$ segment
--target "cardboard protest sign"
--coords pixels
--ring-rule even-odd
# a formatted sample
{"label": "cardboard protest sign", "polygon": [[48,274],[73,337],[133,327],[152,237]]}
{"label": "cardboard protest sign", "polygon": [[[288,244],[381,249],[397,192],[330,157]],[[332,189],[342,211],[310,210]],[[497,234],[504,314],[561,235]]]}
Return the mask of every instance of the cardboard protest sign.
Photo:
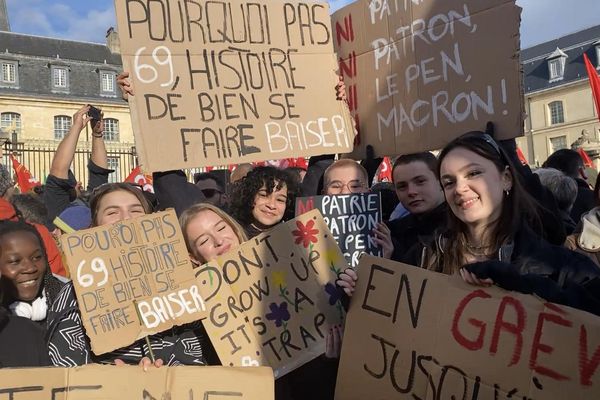
{"label": "cardboard protest sign", "polygon": [[344,311],[340,301],[340,293],[335,286],[335,280],[338,273],[347,267],[345,260],[318,210],[314,210],[252,239],[236,249],[197,269],[197,276],[208,310],[208,316],[203,323],[223,365],[238,366],[260,365],[271,366],[276,377],[280,377],[324,353],[326,336],[330,325],[340,324],[344,317]]}
{"label": "cardboard protest sign", "polygon": [[102,354],[129,345],[144,336],[163,331],[173,326],[199,320],[205,316],[205,304],[195,279],[193,270],[177,218],[173,209],[137,218],[61,236],[61,244],[72,278],[83,323],[95,354]]}
{"label": "cardboard protest sign", "polygon": [[328,4],[324,2],[254,2],[239,0],[209,1],[115,0],[124,70],[130,71],[135,95],[129,99],[137,150],[145,171],[158,171],[193,167],[219,165],[351,151],[355,134],[354,125],[346,103],[336,100],[335,87],[339,80],[334,52]]}
{"label": "cardboard protest sign", "polygon": [[528,399],[532,400],[593,399],[600,398],[600,318],[579,310],[544,302],[535,297],[502,290],[496,287],[478,287],[466,284],[458,276],[448,276],[366,255],[361,260],[358,271],[359,277],[347,318],[336,391],[336,400],[367,399],[377,392],[377,398],[412,399]]}
{"label": "cardboard protest sign", "polygon": [[0,369],[0,399],[31,400],[63,400],[92,399],[115,400],[127,399],[152,400],[182,399],[191,400],[223,400],[228,398],[254,400],[274,400],[274,383],[272,373],[269,368],[180,367],[170,367],[152,368],[147,371],[138,366],[121,366],[89,365],[84,367],[68,368],[34,368]]}
{"label": "cardboard protest sign", "polygon": [[359,0],[335,12],[332,18],[334,41],[339,58],[340,70],[346,84],[350,108],[358,123],[359,131],[355,145],[355,154],[364,157],[366,145],[373,145],[377,155],[405,154],[441,148],[452,139],[470,130],[484,130],[487,121],[494,121],[498,138],[505,139],[521,135],[523,128],[523,100],[519,56],[520,46],[519,39],[520,9],[513,0],[482,0],[469,2],[462,0],[420,0],[402,1],[380,0]]}
{"label": "cardboard protest sign", "polygon": [[319,209],[328,227],[350,266],[354,267],[358,265],[360,255],[364,252],[376,256],[382,256],[382,250],[373,239],[372,230],[376,227],[377,223],[382,221],[381,204],[381,198],[380,193],[363,193],[359,194],[302,197],[296,199],[296,215],[300,215],[313,209]]}

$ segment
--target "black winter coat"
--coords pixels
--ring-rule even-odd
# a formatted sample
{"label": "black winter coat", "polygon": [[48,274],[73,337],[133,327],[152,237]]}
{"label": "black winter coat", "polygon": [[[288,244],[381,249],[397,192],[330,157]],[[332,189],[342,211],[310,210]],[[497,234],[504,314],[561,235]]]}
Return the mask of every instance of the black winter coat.
{"label": "black winter coat", "polygon": [[42,327],[27,319],[11,315],[4,309],[0,309],[0,368],[5,367],[37,367],[50,365],[48,357],[48,352],[44,342],[44,331]]}
{"label": "black winter coat", "polygon": [[447,213],[449,212],[447,204],[444,202],[433,210],[420,214],[410,214],[402,218],[392,221],[386,223],[391,231],[391,235],[394,248],[391,259],[395,261],[399,261],[403,259],[408,251],[414,246],[419,243],[426,244],[432,242],[435,236],[436,231],[444,231],[447,223]]}
{"label": "black winter coat", "polygon": [[[534,294],[548,301],[569,306],[600,315],[600,270],[589,258],[565,248],[550,244],[531,231],[527,226],[523,225],[516,234],[512,243],[503,246],[499,249],[497,259],[463,266],[481,279],[491,278],[495,284],[505,289],[527,294]],[[402,262],[414,265],[428,266],[436,256],[439,261],[429,267],[434,270],[437,265],[441,271],[441,258],[443,258],[444,239],[442,235],[436,239],[435,244],[431,244],[424,250],[423,246],[416,245]]]}

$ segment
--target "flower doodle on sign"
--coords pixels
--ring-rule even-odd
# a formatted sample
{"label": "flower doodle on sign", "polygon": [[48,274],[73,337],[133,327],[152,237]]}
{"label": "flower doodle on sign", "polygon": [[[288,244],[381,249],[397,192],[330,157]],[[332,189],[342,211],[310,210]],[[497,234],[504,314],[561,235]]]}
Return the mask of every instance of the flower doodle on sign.
{"label": "flower doodle on sign", "polygon": [[271,312],[266,315],[267,320],[274,321],[277,327],[281,327],[284,323],[290,319],[290,314],[288,310],[288,304],[285,302],[283,302],[278,305],[274,302],[269,305]]}
{"label": "flower doodle on sign", "polygon": [[341,294],[337,287],[331,283],[327,283],[325,286],[325,291],[329,296],[329,303],[330,305],[334,305],[338,303],[341,299]]}
{"label": "flower doodle on sign", "polygon": [[308,248],[311,243],[317,243],[318,240],[316,236],[319,232],[319,230],[314,228],[315,223],[313,220],[309,220],[305,225],[300,221],[295,221],[298,228],[297,230],[293,230],[292,233],[295,237],[295,243],[298,244],[302,243],[304,248]]}

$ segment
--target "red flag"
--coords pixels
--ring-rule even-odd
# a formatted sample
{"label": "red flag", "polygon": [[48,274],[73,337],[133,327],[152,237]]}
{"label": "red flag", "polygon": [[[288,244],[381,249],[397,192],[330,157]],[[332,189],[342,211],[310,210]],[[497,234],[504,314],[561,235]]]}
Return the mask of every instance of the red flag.
{"label": "red flag", "polygon": [[296,157],[296,162],[295,166],[306,170],[308,168],[308,164],[306,158],[302,157],[298,157],[297,159]]}
{"label": "red flag", "polygon": [[10,157],[17,180],[17,185],[19,186],[21,193],[27,193],[35,187],[41,185],[39,181],[31,175],[30,171],[24,166],[11,154]]}
{"label": "red flag", "polygon": [[577,151],[578,151],[583,161],[585,167],[587,167],[591,168],[593,165],[592,161],[588,154],[580,147]]}
{"label": "red flag", "polygon": [[390,159],[386,156],[382,161],[379,168],[378,181],[381,182],[392,182],[392,168]]}
{"label": "red flag", "polygon": [[593,99],[595,103],[598,117],[600,121],[600,77],[593,66],[586,54],[584,52],[584,59],[586,66],[586,68],[589,78]]}
{"label": "red flag", "polygon": [[522,165],[528,165],[527,159],[525,157],[522,151],[518,146],[516,151],[518,158]]}
{"label": "red flag", "polygon": [[125,182],[134,183],[141,186],[144,189],[142,190],[154,193],[153,184],[153,180],[152,175],[148,174],[143,174],[141,170],[140,166],[136,166],[131,172],[125,180]]}

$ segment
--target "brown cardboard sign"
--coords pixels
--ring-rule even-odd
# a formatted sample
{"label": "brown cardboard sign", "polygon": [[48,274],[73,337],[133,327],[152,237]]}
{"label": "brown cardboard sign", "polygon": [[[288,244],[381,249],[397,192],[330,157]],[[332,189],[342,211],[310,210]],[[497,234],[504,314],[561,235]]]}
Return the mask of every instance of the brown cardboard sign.
{"label": "brown cardboard sign", "polygon": [[175,212],[169,210],[137,218],[61,236],[61,244],[73,282],[84,326],[95,354],[102,354],[129,345],[144,336],[163,331],[171,327],[202,319],[205,315],[206,306],[194,277],[193,269]]}
{"label": "brown cardboard sign", "polygon": [[359,0],[335,12],[332,18],[335,48],[339,56],[340,72],[346,83],[350,109],[357,122],[359,133],[355,142],[355,154],[364,158],[366,144],[373,145],[378,156],[413,153],[441,148],[451,140],[470,130],[484,130],[487,121],[494,121],[498,138],[505,139],[523,135],[523,99],[519,57],[520,45],[519,41],[520,9],[513,0],[484,0],[467,2],[462,0],[421,0],[403,1],[381,0]]}
{"label": "brown cardboard sign", "polygon": [[328,3],[288,1],[282,2],[230,0],[217,1],[115,0],[124,69],[130,72],[135,95],[129,100],[137,148],[145,171],[160,171],[183,168],[218,165],[351,151],[355,134],[354,125],[346,103],[336,100],[337,69]]}
{"label": "brown cardboard sign", "polygon": [[478,287],[466,284],[458,276],[449,276],[370,256],[363,256],[358,271],[359,278],[347,318],[335,398],[342,400],[371,398],[375,392],[380,399],[528,399],[532,400],[587,399],[600,399],[600,318],[579,310],[544,302],[533,296],[504,291],[496,287]]}
{"label": "brown cardboard sign", "polygon": [[75,400],[90,399],[119,400],[123,399],[156,400],[184,400],[222,400],[229,399],[274,400],[274,381],[270,368],[179,367],[168,367],[154,368],[144,371],[138,366],[122,366],[88,365],[83,367],[69,368],[32,368],[0,369],[0,399],[31,400]]}
{"label": "brown cardboard sign", "polygon": [[330,326],[342,323],[344,312],[335,282],[338,273],[348,267],[344,258],[318,210],[314,210],[256,237],[234,250],[199,268],[196,273],[208,310],[208,316],[203,322],[223,365],[238,366],[272,366],[276,379],[319,356],[325,351],[326,336]]}

